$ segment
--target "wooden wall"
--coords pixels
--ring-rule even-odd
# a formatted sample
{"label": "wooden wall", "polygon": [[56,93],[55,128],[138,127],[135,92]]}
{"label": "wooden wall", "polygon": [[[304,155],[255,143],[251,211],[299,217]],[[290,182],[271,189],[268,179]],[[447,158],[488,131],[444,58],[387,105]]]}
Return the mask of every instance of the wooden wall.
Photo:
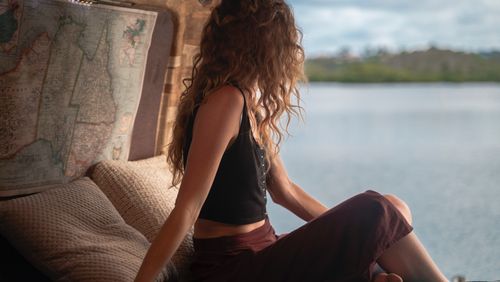
{"label": "wooden wall", "polygon": [[192,62],[194,54],[198,51],[201,32],[205,22],[208,18],[213,7],[219,3],[220,0],[135,0],[139,4],[149,5],[157,7],[166,8],[171,11],[174,23],[174,38],[170,56],[161,108],[157,142],[157,154],[164,153],[169,142],[170,142],[172,125],[175,118],[176,110],[180,94],[185,89],[182,83],[182,79],[191,75]]}

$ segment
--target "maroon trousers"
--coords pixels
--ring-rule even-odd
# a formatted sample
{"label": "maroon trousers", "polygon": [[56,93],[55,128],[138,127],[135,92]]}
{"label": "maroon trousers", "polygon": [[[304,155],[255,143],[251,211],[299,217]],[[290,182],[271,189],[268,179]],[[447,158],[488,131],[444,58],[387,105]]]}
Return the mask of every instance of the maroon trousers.
{"label": "maroon trousers", "polygon": [[375,191],[369,190],[353,197],[330,209],[325,213],[290,233],[277,236],[267,217],[264,225],[247,233],[213,238],[194,238],[195,258],[191,265],[192,281],[236,281],[240,282],[253,281],[263,282],[268,281],[343,281],[371,281],[374,267],[377,259],[390,246],[413,230],[413,228],[391,202]]}

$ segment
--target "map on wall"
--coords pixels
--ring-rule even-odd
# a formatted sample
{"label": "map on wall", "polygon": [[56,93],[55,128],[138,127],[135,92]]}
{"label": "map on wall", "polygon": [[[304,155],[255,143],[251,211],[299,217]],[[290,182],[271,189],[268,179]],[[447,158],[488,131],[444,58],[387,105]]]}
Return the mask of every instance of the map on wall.
{"label": "map on wall", "polygon": [[0,197],[44,190],[40,187],[56,183],[67,182],[83,175],[91,164],[103,159],[127,160],[131,141],[131,134],[143,87],[147,59],[157,12],[104,5],[83,6],[65,1],[48,0],[0,0]]}

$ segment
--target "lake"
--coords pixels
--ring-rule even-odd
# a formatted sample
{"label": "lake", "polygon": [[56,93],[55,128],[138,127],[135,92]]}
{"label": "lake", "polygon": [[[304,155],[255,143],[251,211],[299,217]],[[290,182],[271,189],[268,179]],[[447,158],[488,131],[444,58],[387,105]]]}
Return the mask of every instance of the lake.
{"label": "lake", "polygon": [[[350,197],[369,189],[384,193],[395,194],[406,202],[412,210],[415,232],[448,279],[457,274],[466,276],[467,280],[500,280],[500,84],[476,83],[452,84],[445,83],[417,84],[358,84],[313,83],[301,87],[305,121],[300,123],[295,120],[290,127],[291,136],[283,144],[281,154],[291,179],[330,208]],[[278,233],[289,232],[305,222],[278,205],[268,203],[270,220]]]}

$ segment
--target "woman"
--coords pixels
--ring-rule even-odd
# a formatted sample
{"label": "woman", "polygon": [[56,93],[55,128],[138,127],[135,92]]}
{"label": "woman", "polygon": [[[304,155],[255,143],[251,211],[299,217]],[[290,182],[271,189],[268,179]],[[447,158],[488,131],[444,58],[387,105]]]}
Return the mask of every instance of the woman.
{"label": "woman", "polygon": [[[222,0],[221,4],[214,9],[203,31],[199,54],[195,58],[192,75],[181,98],[167,159],[173,170],[173,184],[180,187],[175,207],[152,244],[137,275],[136,281],[152,281],[170,259],[193,224],[194,234],[195,259],[191,266],[192,278],[197,281],[403,281],[448,281],[436,266],[412,231],[410,211],[404,202],[395,197],[368,190],[330,209],[309,195],[289,179],[278,152],[283,133],[279,123],[283,113],[289,122],[291,114],[300,114],[300,106],[291,104],[292,95],[301,100],[296,85],[303,77],[304,54],[291,10],[283,0]],[[267,189],[273,201],[288,209],[309,223],[288,234],[276,235],[270,223],[265,208]],[[377,262],[387,273],[372,274]]]}

